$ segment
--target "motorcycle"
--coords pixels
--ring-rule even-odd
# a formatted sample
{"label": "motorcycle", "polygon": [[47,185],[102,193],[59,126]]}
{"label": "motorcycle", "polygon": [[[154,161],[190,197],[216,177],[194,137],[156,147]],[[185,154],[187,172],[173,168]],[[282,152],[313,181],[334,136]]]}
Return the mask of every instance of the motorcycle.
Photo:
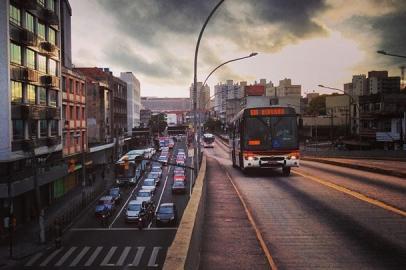
{"label": "motorcycle", "polygon": [[138,229],[141,230],[145,227],[146,219],[147,218],[145,213],[143,211],[141,212],[140,213],[138,219]]}

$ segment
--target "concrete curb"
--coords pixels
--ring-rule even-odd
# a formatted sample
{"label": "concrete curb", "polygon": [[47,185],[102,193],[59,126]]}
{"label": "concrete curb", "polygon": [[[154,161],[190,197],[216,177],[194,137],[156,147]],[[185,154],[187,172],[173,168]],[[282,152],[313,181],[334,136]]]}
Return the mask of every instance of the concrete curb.
{"label": "concrete curb", "polygon": [[338,166],[350,168],[365,171],[381,174],[394,176],[399,177],[406,178],[406,173],[402,172],[384,169],[382,168],[365,166],[356,164],[345,163],[336,161],[328,160],[322,158],[318,158],[302,157],[301,159],[306,161],[310,161],[328,164]]}
{"label": "concrete curb", "polygon": [[165,270],[197,269],[199,268],[200,256],[200,246],[202,235],[205,202],[206,198],[206,185],[204,180],[206,172],[206,156],[203,156],[200,170],[194,186],[192,195],[184,212],[176,234],[174,240],[168,250],[163,268]]}

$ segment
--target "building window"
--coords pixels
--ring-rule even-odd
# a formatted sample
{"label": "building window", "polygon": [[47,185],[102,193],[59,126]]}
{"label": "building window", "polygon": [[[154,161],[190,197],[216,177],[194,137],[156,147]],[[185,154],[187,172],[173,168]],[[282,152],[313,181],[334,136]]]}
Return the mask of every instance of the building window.
{"label": "building window", "polygon": [[37,0],[37,3],[42,6],[45,7],[45,0]]}
{"label": "building window", "polygon": [[45,40],[46,36],[45,24],[38,22],[37,27],[37,35],[41,38]]}
{"label": "building window", "polygon": [[28,84],[27,83],[26,89],[26,93],[27,103],[32,104],[36,104],[36,90],[34,85]]}
{"label": "building window", "polygon": [[80,135],[78,134],[79,135],[74,137],[75,141],[75,146],[79,145],[79,143]]}
{"label": "building window", "polygon": [[47,100],[46,89],[43,87],[38,87],[39,103],[41,105],[42,105],[46,106],[47,104]]}
{"label": "building window", "polygon": [[81,119],[80,116],[80,108],[78,107],[76,107],[76,120],[80,120]]}
{"label": "building window", "polygon": [[62,91],[65,92],[66,92],[66,77],[62,76]]}
{"label": "building window", "polygon": [[66,112],[67,106],[65,105],[63,105],[62,112],[62,119],[65,120],[66,120]]}
{"label": "building window", "polygon": [[70,108],[69,112],[70,120],[73,120],[74,118],[74,107],[73,106],[69,106],[69,110]]}
{"label": "building window", "polygon": [[38,62],[38,71],[45,73],[46,73],[46,57],[39,54],[37,54]]}
{"label": "building window", "polygon": [[22,64],[21,57],[21,46],[17,45],[13,43],[10,43],[10,61],[13,63],[21,65]]}
{"label": "building window", "polygon": [[54,29],[50,28],[48,28],[48,41],[53,44],[56,44],[56,31]]}
{"label": "building window", "polygon": [[55,76],[57,76],[57,64],[55,60],[49,59],[49,67],[48,74]]}
{"label": "building window", "polygon": [[33,139],[38,137],[38,124],[37,120],[30,120],[30,138],[34,138]]}
{"label": "building window", "polygon": [[24,139],[24,121],[22,120],[12,120],[13,130],[13,140],[20,140]]}
{"label": "building window", "polygon": [[49,102],[48,106],[55,107],[57,107],[57,92],[53,90],[49,90],[48,92],[49,98]]}
{"label": "building window", "polygon": [[40,137],[47,137],[48,135],[48,133],[47,120],[39,120],[40,122]]}
{"label": "building window", "polygon": [[26,51],[26,65],[27,67],[32,69],[36,69],[35,60],[35,53],[34,51],[27,48]]}
{"label": "building window", "polygon": [[75,91],[76,95],[79,95],[80,94],[79,83],[78,81],[75,81]]}
{"label": "building window", "polygon": [[50,120],[49,123],[51,131],[51,136],[57,136],[58,134],[58,120]]}
{"label": "building window", "polygon": [[10,20],[11,22],[20,26],[21,26],[21,10],[18,8],[12,5],[10,5]]}
{"label": "building window", "polygon": [[29,14],[31,13],[26,12],[25,15],[25,28],[30,31],[34,33],[35,31],[35,23],[33,15]]}
{"label": "building window", "polygon": [[47,0],[47,9],[54,11],[55,11],[55,0]]}
{"label": "building window", "polygon": [[85,108],[82,108],[82,120],[85,120]]}
{"label": "building window", "polygon": [[21,82],[11,81],[10,88],[11,86],[11,102],[18,103],[22,103],[23,99],[22,84]]}
{"label": "building window", "polygon": [[69,79],[69,92],[73,94],[74,93],[73,86],[73,80],[71,79]]}

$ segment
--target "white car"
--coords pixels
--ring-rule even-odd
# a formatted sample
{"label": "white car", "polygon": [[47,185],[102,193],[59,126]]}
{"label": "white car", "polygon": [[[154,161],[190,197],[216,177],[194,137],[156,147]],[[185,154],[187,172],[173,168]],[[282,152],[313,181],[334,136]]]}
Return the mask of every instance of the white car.
{"label": "white car", "polygon": [[153,195],[151,190],[147,190],[141,189],[142,190],[138,191],[136,198],[137,201],[146,202],[150,202],[152,201],[152,197]]}
{"label": "white car", "polygon": [[143,186],[140,188],[143,190],[150,190],[154,195],[156,188],[156,183],[155,179],[145,179],[143,183]]}
{"label": "white car", "polygon": [[128,204],[126,211],[125,221],[128,222],[137,222],[139,215],[140,210],[141,212],[142,206],[142,201],[135,200],[131,200]]}
{"label": "white car", "polygon": [[158,175],[160,179],[162,176],[162,168],[159,166],[154,166],[151,168],[151,172],[159,174]]}

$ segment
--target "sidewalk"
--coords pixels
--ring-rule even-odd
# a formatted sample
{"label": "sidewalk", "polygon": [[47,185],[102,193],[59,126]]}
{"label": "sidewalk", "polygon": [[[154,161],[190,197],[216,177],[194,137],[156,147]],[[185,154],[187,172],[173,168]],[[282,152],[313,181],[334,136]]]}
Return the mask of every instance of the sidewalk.
{"label": "sidewalk", "polygon": [[[53,221],[57,218],[65,222],[63,228],[66,230],[69,226],[83,211],[89,204],[93,200],[105,189],[105,186],[109,185],[112,178],[112,171],[106,173],[105,181],[103,181],[100,172],[96,176],[96,181],[90,186],[85,186],[85,205],[82,204],[83,200],[82,187],[77,187],[61,198],[61,199],[45,209],[46,244],[40,244],[39,239],[39,225],[37,220],[35,220],[17,228],[16,232],[13,233],[13,259],[9,259],[9,236],[3,239],[0,239],[0,267],[5,265],[10,266],[14,264],[16,260],[21,260],[43,249],[52,248],[53,244],[51,240],[53,231],[52,232]],[[73,211],[73,207],[75,207],[77,211]]]}
{"label": "sidewalk", "polygon": [[406,170],[405,172],[406,165],[406,161],[379,160],[371,159],[362,159],[340,158],[332,158],[310,157],[306,156],[301,159],[306,161],[312,161],[334,165],[372,172],[382,174],[406,178]]}
{"label": "sidewalk", "polygon": [[257,239],[254,229],[249,221],[243,206],[239,198],[227,176],[217,160],[208,157],[207,162],[206,182],[207,186],[207,194],[202,239],[200,263],[200,269],[270,269],[265,255]]}

